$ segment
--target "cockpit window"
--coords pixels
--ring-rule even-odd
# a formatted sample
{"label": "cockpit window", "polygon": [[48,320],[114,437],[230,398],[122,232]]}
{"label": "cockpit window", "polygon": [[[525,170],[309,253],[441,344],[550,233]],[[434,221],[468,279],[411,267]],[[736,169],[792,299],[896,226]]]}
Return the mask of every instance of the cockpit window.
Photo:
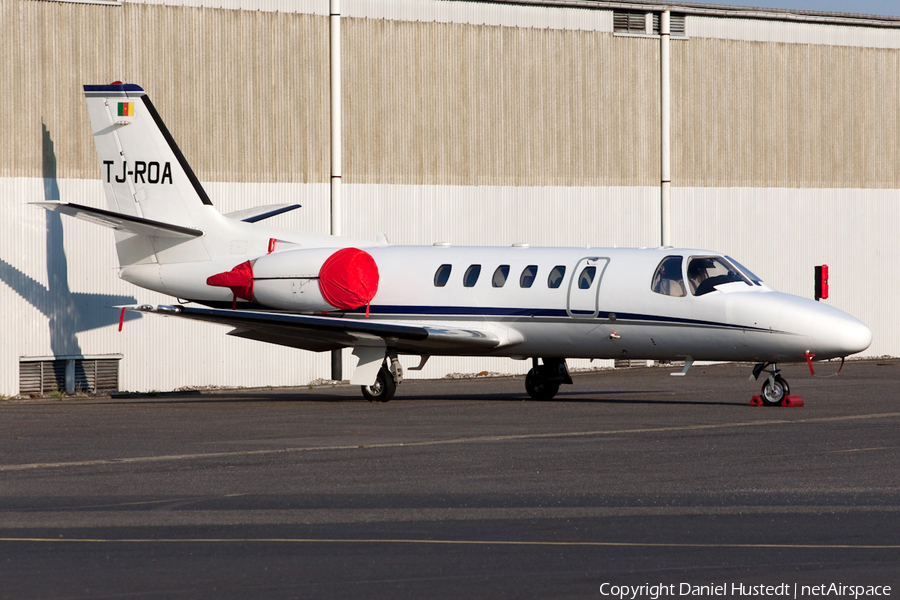
{"label": "cockpit window", "polygon": [[713,256],[711,257],[691,257],[688,267],[688,279],[692,295],[700,296],[715,290],[715,286],[732,282],[741,282],[749,286],[753,285],[749,279],[738,271],[736,267],[720,257]]}
{"label": "cockpit window", "polygon": [[435,273],[434,282],[435,287],[444,287],[448,281],[452,268],[451,264],[442,264]]}
{"label": "cockpit window", "polygon": [[663,259],[657,268],[652,280],[651,287],[652,291],[659,294],[677,297],[682,297],[686,296],[685,286],[682,273],[683,256],[670,256]]}
{"label": "cockpit window", "polygon": [[510,267],[509,265],[499,265],[495,271],[492,277],[492,286],[496,288],[503,287],[507,279],[509,273]]}
{"label": "cockpit window", "polygon": [[751,280],[754,284],[758,285],[762,285],[762,280],[756,275],[751,271],[730,256],[725,256],[740,272]]}

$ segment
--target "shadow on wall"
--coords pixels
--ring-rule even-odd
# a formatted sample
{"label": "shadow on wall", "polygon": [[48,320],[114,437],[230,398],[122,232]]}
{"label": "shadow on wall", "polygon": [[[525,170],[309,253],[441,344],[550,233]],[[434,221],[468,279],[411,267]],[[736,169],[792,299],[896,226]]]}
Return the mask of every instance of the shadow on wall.
{"label": "shadow on wall", "polygon": [[[0,279],[49,319],[50,344],[53,356],[83,356],[77,337],[78,333],[118,323],[119,313],[109,307],[119,304],[136,304],[135,297],[100,294],[72,293],[68,285],[68,269],[64,246],[64,233],[61,215],[53,211],[46,211],[46,248],[48,283],[47,287],[0,258]],[[51,137],[46,125],[42,124],[44,197],[45,201],[58,201],[60,196],[57,178],[57,162]],[[125,315],[130,321],[140,315]]]}

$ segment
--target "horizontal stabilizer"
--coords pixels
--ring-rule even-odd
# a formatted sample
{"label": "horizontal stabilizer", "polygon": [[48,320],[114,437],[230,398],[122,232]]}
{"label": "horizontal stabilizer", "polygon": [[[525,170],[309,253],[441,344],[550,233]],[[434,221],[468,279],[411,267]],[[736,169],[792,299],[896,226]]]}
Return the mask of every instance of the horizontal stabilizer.
{"label": "horizontal stabilizer", "polygon": [[495,332],[475,329],[453,328],[431,325],[420,325],[359,319],[241,310],[232,310],[144,304],[125,307],[127,310],[173,316],[228,325],[236,328],[231,335],[298,348],[318,351],[357,346],[382,339],[391,347],[411,353],[429,352],[435,354],[473,351],[494,348],[507,344]]}
{"label": "horizontal stabilizer", "polygon": [[128,232],[144,236],[148,236],[189,239],[202,236],[203,232],[199,230],[123,214],[105,210],[76,204],[59,202],[48,202],[32,202],[31,204],[68,215],[116,230]]}
{"label": "horizontal stabilizer", "polygon": [[300,204],[295,204],[289,203],[285,204],[266,205],[229,213],[223,215],[232,219],[251,223],[255,223],[302,207]]}

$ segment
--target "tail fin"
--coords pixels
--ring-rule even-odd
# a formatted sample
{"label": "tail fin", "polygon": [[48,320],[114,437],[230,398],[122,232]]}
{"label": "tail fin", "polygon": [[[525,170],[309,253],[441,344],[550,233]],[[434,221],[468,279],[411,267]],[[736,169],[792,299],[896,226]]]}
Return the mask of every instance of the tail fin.
{"label": "tail fin", "polygon": [[211,202],[147,95],[137,84],[113,84],[109,85],[85,85],[84,89],[96,147],[101,174],[107,195],[110,210],[123,214],[190,227],[192,213],[203,206],[212,206]]}
{"label": "tail fin", "polygon": [[[116,83],[109,85],[84,85],[84,91],[94,137],[102,181],[109,211],[139,219],[191,229],[203,229],[215,212],[208,196],[187,162],[144,90],[139,85]],[[184,238],[151,237],[118,229],[116,236],[120,266],[138,263],[186,260],[201,260],[209,258],[202,242],[198,239],[174,252],[181,257],[169,256],[167,261],[159,255],[185,242]]]}

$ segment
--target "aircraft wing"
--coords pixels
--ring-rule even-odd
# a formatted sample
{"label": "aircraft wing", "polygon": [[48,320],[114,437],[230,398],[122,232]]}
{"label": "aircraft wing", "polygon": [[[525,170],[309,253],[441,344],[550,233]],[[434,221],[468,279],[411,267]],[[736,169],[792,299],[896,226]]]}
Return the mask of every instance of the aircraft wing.
{"label": "aircraft wing", "polygon": [[389,346],[403,352],[417,354],[439,354],[444,353],[465,354],[515,344],[525,339],[515,330],[498,331],[496,325],[481,327],[474,323],[472,327],[447,327],[436,324],[412,324],[371,320],[358,318],[345,318],[244,310],[231,310],[183,306],[145,305],[119,307],[132,311],[178,317],[227,325],[235,328],[229,335],[313,351],[322,351],[361,346]]}

